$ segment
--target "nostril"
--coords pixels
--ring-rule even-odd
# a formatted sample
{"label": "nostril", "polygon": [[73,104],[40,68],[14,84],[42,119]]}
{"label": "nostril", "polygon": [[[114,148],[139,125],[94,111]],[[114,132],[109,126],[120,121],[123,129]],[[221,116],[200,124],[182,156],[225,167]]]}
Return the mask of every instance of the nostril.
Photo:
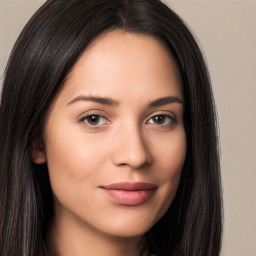
{"label": "nostril", "polygon": [[[116,138],[113,145],[111,152],[111,156],[113,164],[120,167],[129,166],[134,169],[139,169],[146,166],[150,165],[152,161],[152,157],[150,149],[146,143],[145,139],[138,128],[139,127],[125,127],[124,129],[120,130],[120,134]],[[121,136],[125,134],[127,136]]]}

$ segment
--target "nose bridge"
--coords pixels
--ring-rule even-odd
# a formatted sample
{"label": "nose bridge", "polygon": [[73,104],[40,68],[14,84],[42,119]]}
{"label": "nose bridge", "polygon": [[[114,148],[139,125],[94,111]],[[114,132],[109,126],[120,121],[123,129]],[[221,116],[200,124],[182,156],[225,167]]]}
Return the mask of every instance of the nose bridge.
{"label": "nose bridge", "polygon": [[127,165],[131,167],[136,169],[148,164],[152,161],[149,147],[145,139],[145,136],[143,130],[140,126],[133,123],[126,124],[120,126],[117,133],[114,149],[112,153],[112,159],[115,165]]}

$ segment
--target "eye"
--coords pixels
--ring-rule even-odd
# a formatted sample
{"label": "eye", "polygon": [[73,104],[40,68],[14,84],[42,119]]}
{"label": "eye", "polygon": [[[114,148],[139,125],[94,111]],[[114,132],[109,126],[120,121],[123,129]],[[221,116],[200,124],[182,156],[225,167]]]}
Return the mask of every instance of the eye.
{"label": "eye", "polygon": [[150,118],[148,121],[149,124],[166,125],[171,125],[172,123],[176,122],[176,119],[173,117],[167,115],[161,114],[157,115],[156,115]]}
{"label": "eye", "polygon": [[81,121],[88,124],[88,125],[93,126],[100,126],[105,124],[109,121],[104,117],[99,115],[93,114],[91,115],[89,115],[83,118],[82,119]]}

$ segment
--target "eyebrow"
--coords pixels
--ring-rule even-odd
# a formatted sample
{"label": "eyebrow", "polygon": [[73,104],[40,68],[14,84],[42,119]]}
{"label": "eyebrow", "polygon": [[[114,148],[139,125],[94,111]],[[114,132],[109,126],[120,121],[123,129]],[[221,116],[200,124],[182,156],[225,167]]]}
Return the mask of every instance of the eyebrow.
{"label": "eyebrow", "polygon": [[[99,103],[103,105],[113,106],[117,106],[119,104],[118,101],[108,97],[94,96],[86,96],[82,95],[75,98],[67,104],[69,105],[80,101],[89,101]],[[183,105],[184,104],[182,100],[178,97],[174,96],[170,96],[166,97],[163,97],[150,102],[149,105],[150,108],[157,107],[165,105],[172,103],[178,103]]]}
{"label": "eyebrow", "polygon": [[184,105],[183,100],[178,97],[174,96],[170,96],[166,97],[163,97],[155,100],[151,102],[150,101],[149,107],[157,107],[165,105],[172,103],[178,103]]}
{"label": "eyebrow", "polygon": [[78,96],[68,103],[68,105],[72,104],[76,102],[83,101],[90,101],[98,103],[105,105],[114,106],[118,105],[118,102],[112,99],[107,97],[95,96]]}

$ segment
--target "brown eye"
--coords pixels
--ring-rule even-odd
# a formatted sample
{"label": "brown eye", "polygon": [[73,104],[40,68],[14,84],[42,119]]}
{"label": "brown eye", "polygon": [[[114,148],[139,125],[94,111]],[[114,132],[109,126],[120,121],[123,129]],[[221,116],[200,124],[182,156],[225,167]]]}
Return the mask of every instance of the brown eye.
{"label": "brown eye", "polygon": [[153,117],[152,118],[153,122],[159,124],[164,124],[166,119],[166,116],[164,115],[157,115]]}
{"label": "brown eye", "polygon": [[107,121],[105,117],[98,115],[93,115],[95,114],[87,116],[84,119],[83,117],[83,122],[84,122],[92,126],[95,126],[104,125],[106,122]]}
{"label": "brown eye", "polygon": [[150,118],[148,122],[148,123],[152,124],[161,125],[169,125],[175,122],[176,121],[175,118],[167,115],[159,114],[161,115],[156,115]]}

